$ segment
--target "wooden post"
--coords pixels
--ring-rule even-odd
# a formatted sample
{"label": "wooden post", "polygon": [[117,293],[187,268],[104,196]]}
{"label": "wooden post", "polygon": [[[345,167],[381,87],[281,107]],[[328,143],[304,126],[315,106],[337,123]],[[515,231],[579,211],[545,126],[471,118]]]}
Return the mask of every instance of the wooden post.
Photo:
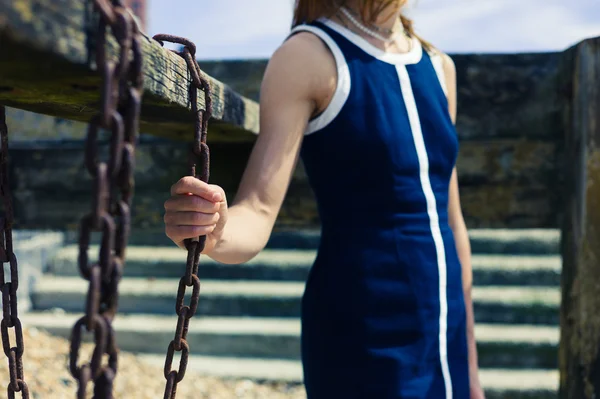
{"label": "wooden post", "polygon": [[565,106],[566,157],[564,166],[566,170],[565,215],[563,226],[562,252],[563,258],[560,356],[560,399],[600,398],[600,38],[586,40],[565,53],[563,65],[563,86],[569,100]]}
{"label": "wooden post", "polygon": [[[87,122],[98,111],[101,79],[97,72],[93,58],[97,27],[90,12],[92,2],[75,0],[0,0],[0,103],[11,107],[72,120]],[[193,121],[188,91],[191,79],[184,60],[160,46],[156,41],[144,34],[140,40],[144,57],[144,96],[140,119],[141,131],[168,138],[190,140],[193,135],[190,131]],[[213,115],[210,136],[220,138],[225,141],[248,140],[255,138],[252,133],[258,133],[258,104],[238,94],[222,82],[207,76],[212,85]],[[116,60],[118,47],[112,37],[108,34],[108,48],[109,58]],[[198,95],[198,109],[204,108],[204,96]],[[202,39],[208,41],[215,32],[206,32]],[[202,43],[198,42],[198,55],[202,50]]]}

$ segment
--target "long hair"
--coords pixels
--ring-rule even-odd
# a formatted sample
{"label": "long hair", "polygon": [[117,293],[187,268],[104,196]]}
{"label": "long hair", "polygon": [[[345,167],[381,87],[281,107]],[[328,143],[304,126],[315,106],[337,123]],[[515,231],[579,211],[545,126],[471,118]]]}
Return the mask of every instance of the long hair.
{"label": "long hair", "polygon": [[[348,0],[296,0],[293,21],[293,27],[305,23],[310,23],[322,17],[330,18],[338,12],[339,8],[345,5]],[[391,10],[396,10],[404,6],[408,0],[361,0],[360,14],[364,23],[373,23],[384,12]],[[427,51],[433,50],[433,46],[428,42],[419,37],[415,32],[412,20],[403,15],[400,16],[403,27],[410,36],[418,38]]]}

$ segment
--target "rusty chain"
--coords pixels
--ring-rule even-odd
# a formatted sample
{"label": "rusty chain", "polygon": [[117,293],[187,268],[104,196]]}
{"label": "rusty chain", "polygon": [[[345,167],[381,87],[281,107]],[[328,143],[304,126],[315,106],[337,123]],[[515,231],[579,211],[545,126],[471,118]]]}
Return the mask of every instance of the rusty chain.
{"label": "rusty chain", "polygon": [[[77,398],[85,398],[88,383],[94,381],[94,398],[104,399],[113,398],[112,387],[117,372],[118,352],[112,322],[116,314],[118,301],[118,285],[122,276],[126,249],[130,228],[130,210],[133,193],[133,180],[135,147],[138,129],[141,98],[143,88],[142,55],[139,28],[121,0],[94,0],[95,11],[99,14],[96,48],[96,66],[102,77],[101,102],[101,111],[90,120],[86,139],[84,164],[94,181],[92,193],[92,211],[81,218],[80,228],[78,265],[80,273],[89,283],[84,316],[75,323],[71,336],[69,371],[78,382]],[[78,365],[83,328],[94,334],[94,348],[91,360],[87,364]],[[89,263],[88,254],[92,231],[101,233],[98,262]],[[118,44],[118,61],[114,63],[108,60],[106,39],[108,26]],[[100,160],[99,134],[102,128],[110,133],[110,147],[107,161]],[[108,354],[108,365],[102,365],[103,356]]]}
{"label": "rusty chain", "polygon": [[[187,366],[190,349],[186,339],[190,321],[197,311],[200,293],[200,281],[198,275],[199,259],[205,245],[206,236],[201,236],[196,239],[184,241],[188,252],[185,273],[179,283],[175,309],[178,319],[174,338],[168,346],[164,369],[164,375],[167,381],[165,390],[164,399],[176,399],[177,384],[184,378]],[[208,80],[203,77],[195,57],[196,53],[196,45],[187,39],[170,35],[160,34],[153,37],[162,45],[166,42],[176,43],[184,46],[181,52],[173,51],[186,61],[191,78],[189,97],[195,119],[194,132],[194,140],[190,152],[190,175],[195,177],[205,182],[209,181],[210,157],[209,148],[206,142],[208,123],[212,114],[212,107],[211,88]],[[205,110],[199,110],[197,103],[198,89],[203,90],[205,98]],[[175,352],[182,352],[178,370],[173,370],[172,365]],[[189,306],[183,304],[187,287],[193,288]]]}
{"label": "rusty chain", "polygon": [[[22,326],[18,316],[17,292],[18,286],[18,264],[13,249],[12,225],[14,221],[13,216],[13,210],[8,171],[8,131],[6,123],[6,108],[0,104],[0,195],[4,208],[4,214],[0,219],[0,261],[2,265],[0,271],[0,289],[2,293],[2,299],[3,315],[0,327],[3,350],[8,359],[10,381],[7,390],[7,398],[15,399],[15,393],[21,393],[21,398],[29,399],[29,389],[24,379],[22,356],[24,352],[24,347]],[[14,328],[16,346],[11,348],[9,333],[10,328]],[[10,275],[10,282],[5,274],[4,263],[9,263]]]}

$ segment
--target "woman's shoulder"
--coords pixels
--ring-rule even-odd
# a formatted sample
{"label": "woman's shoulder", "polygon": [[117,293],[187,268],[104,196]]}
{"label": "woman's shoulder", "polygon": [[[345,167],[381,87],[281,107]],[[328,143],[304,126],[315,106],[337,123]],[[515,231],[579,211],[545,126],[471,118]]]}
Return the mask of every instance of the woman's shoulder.
{"label": "woman's shoulder", "polygon": [[328,46],[316,33],[309,30],[301,30],[297,31],[293,31],[290,35],[280,46],[276,51],[275,54],[284,53],[286,57],[292,57],[296,60],[302,59],[304,61],[318,66],[321,62],[329,60],[333,61],[333,58]]}
{"label": "woman's shoulder", "polygon": [[320,104],[335,88],[337,73],[336,61],[326,44],[318,37],[310,32],[300,31],[290,36],[278,47],[269,61],[265,75],[276,76],[276,79],[268,79],[272,81],[276,80],[281,85],[281,80],[293,80],[302,87],[296,87],[301,91],[307,93],[315,103]]}
{"label": "woman's shoulder", "polygon": [[268,63],[267,72],[271,70],[279,70],[290,79],[308,79],[303,83],[305,84],[321,80],[318,78],[326,78],[336,73],[335,62],[326,45],[317,37],[309,32],[299,32],[289,37],[276,49]]}

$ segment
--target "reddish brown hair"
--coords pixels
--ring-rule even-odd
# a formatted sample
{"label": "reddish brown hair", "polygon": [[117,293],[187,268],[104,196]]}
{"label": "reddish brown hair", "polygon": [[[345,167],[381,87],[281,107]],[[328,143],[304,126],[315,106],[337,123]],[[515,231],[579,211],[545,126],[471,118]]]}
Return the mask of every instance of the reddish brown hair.
{"label": "reddish brown hair", "polygon": [[[304,23],[310,23],[322,17],[329,18],[336,14],[340,7],[344,6],[348,0],[296,0],[293,22],[293,27]],[[372,23],[385,11],[391,7],[392,10],[402,7],[407,3],[407,0],[360,0],[361,6],[360,13],[364,23]],[[401,14],[401,21],[408,34],[412,37],[417,37],[421,42],[424,48],[429,51],[433,49],[432,45],[415,34],[412,20]]]}

